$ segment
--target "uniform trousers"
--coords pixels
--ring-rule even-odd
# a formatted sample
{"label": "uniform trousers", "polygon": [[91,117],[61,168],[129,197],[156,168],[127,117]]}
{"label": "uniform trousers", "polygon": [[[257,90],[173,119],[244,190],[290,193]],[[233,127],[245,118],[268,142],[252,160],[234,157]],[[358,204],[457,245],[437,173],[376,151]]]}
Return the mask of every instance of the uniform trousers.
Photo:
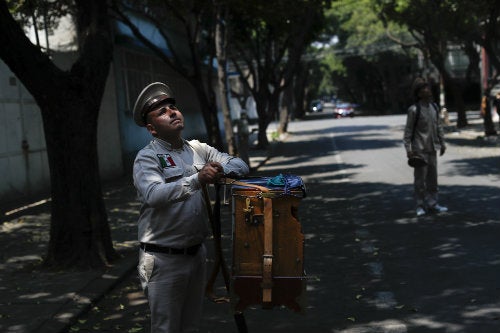
{"label": "uniform trousers", "polygon": [[427,162],[426,166],[416,167],[414,169],[414,191],[417,207],[420,206],[424,208],[432,207],[438,203],[438,188],[437,157],[437,153],[435,152],[420,153]]}
{"label": "uniform trousers", "polygon": [[195,255],[175,254],[169,254],[154,252],[146,252],[141,249],[139,253],[139,261],[138,270],[142,288],[148,299],[151,315],[151,333],[178,333],[193,332],[200,320],[205,289],[207,271],[206,260],[207,252],[203,244]]}

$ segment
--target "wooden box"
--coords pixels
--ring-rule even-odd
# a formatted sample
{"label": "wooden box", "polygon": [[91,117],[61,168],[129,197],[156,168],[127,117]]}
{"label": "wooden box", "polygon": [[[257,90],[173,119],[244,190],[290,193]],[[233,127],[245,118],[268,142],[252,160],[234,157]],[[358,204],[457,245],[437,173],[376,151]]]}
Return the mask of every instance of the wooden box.
{"label": "wooden box", "polygon": [[300,189],[293,189],[287,194],[280,188],[268,188],[264,192],[266,178],[251,179],[251,183],[261,187],[235,186],[232,190],[232,211],[233,217],[232,231],[231,300],[233,310],[241,312],[250,305],[260,305],[264,308],[271,308],[275,306],[285,306],[296,312],[303,312],[305,304],[306,275],[304,269],[304,236],[302,232],[302,228],[297,216],[299,204],[305,192]]}

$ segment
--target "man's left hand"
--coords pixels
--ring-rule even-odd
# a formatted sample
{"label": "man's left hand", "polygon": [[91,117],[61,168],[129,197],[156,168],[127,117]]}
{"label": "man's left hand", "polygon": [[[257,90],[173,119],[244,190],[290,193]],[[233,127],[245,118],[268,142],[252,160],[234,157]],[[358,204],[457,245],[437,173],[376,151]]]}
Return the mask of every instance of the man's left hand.
{"label": "man's left hand", "polygon": [[224,172],[223,168],[221,164],[217,162],[210,162],[206,164],[205,164],[203,168],[199,171],[198,176],[199,181],[203,184],[213,184],[218,182],[220,178],[224,176]]}

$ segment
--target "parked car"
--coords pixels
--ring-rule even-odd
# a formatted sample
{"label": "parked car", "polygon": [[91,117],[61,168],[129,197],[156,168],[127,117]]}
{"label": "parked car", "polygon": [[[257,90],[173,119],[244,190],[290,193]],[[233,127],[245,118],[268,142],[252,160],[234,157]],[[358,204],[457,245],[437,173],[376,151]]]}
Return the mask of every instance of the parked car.
{"label": "parked car", "polygon": [[310,105],[309,112],[322,112],[323,110],[323,102],[319,100],[313,100]]}
{"label": "parked car", "polygon": [[344,102],[338,102],[335,107],[333,114],[335,118],[348,117],[354,117],[355,113],[355,109],[356,105],[350,103]]}

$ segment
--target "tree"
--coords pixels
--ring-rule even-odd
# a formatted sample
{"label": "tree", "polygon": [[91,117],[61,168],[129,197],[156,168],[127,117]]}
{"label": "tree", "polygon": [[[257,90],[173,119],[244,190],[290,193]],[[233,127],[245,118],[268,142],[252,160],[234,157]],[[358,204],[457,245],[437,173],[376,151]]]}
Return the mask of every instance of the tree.
{"label": "tree", "polygon": [[214,40],[216,52],[218,80],[218,85],[221,98],[221,105],[224,121],[225,136],[228,148],[228,153],[231,155],[236,155],[237,151],[234,136],[232,121],[231,117],[228,97],[229,89],[228,85],[227,62],[227,56],[228,28],[226,24],[229,13],[228,7],[219,1],[215,1],[215,10],[216,14],[215,27],[215,35]]}
{"label": "tree", "polygon": [[[0,1],[0,57],[9,67],[33,96],[41,111],[46,141],[51,183],[51,215],[50,238],[47,255],[44,262],[48,265],[69,267],[74,266],[95,267],[105,265],[117,256],[112,244],[105,206],[103,200],[98,166],[97,145],[97,119],[112,57],[113,43],[105,2],[97,0],[83,0],[51,2],[39,1]],[[51,61],[50,57],[28,39],[21,26],[14,18],[25,10],[35,13],[43,3],[62,7],[63,11],[72,12],[78,34],[79,48],[77,59],[68,71],[61,70]]]}
{"label": "tree", "polygon": [[461,86],[456,81],[447,68],[445,63],[447,52],[447,46],[451,43],[461,44],[460,40],[454,38],[453,30],[462,24],[462,15],[456,13],[457,8],[455,2],[451,0],[444,1],[396,0],[374,0],[381,15],[381,18],[386,22],[392,21],[407,27],[409,31],[417,42],[417,46],[430,61],[439,72],[443,80],[445,86],[449,87],[453,95],[457,112],[457,127],[464,127],[468,124],[466,115]]}
{"label": "tree", "polygon": [[232,47],[230,51],[232,61],[242,77],[246,87],[251,93],[255,101],[258,115],[258,147],[266,147],[268,143],[266,132],[268,126],[278,113],[280,95],[293,78],[294,74],[298,71],[301,58],[309,44],[323,22],[323,11],[329,2],[317,0],[302,0],[293,6],[286,0],[273,1],[273,6],[269,6],[267,1],[259,0],[257,1],[238,1],[238,6],[232,7],[232,34],[230,38]]}
{"label": "tree", "polygon": [[362,0],[354,2],[336,2],[326,15],[336,36],[335,43],[331,43],[321,52],[326,55],[323,59],[323,64],[330,69],[331,81],[335,83],[335,88],[340,98],[348,99],[353,102],[362,104],[366,108],[378,110],[389,110],[395,113],[405,110],[409,102],[408,89],[412,65],[416,59],[415,55],[408,51],[408,46],[396,42],[386,33],[387,29],[402,42],[416,44],[405,28],[389,21],[386,28],[380,19],[371,0]]}
{"label": "tree", "polygon": [[492,100],[491,91],[494,86],[500,82],[500,31],[499,27],[500,15],[500,8],[497,1],[493,0],[480,0],[472,2],[469,1],[456,1],[456,12],[461,14],[462,18],[462,23],[453,32],[457,39],[463,40],[464,47],[475,68],[479,68],[479,56],[477,50],[476,45],[480,45],[485,52],[488,58],[488,63],[492,66],[491,76],[486,78],[486,84],[483,88],[483,97],[482,102],[485,98],[484,112],[484,125],[485,135],[493,135],[497,134],[491,115],[491,104],[488,100]]}

